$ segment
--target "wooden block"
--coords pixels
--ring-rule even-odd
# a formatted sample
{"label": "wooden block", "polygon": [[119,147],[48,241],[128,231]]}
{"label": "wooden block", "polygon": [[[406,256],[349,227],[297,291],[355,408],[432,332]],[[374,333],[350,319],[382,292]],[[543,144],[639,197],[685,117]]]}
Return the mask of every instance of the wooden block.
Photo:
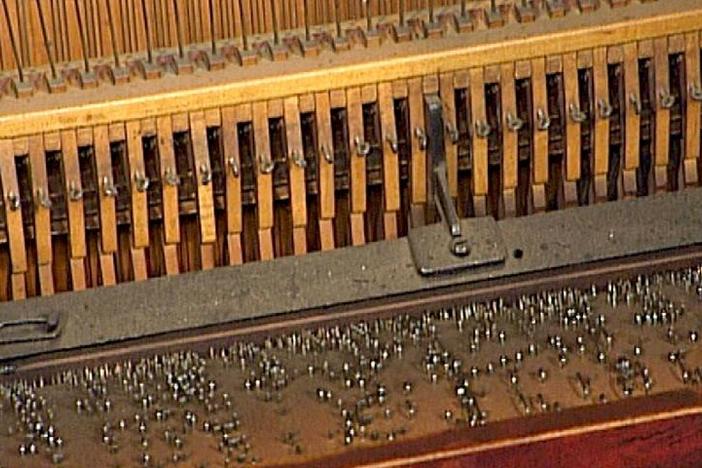
{"label": "wooden block", "polygon": [[514,65],[511,63],[502,64],[500,87],[501,86],[502,107],[504,115],[504,122],[502,135],[503,139],[502,188],[506,190],[514,189],[517,185],[518,161],[518,130],[511,130],[509,124],[510,118],[517,118],[516,89],[514,75]]}
{"label": "wooden block", "polygon": [[450,195],[454,198],[458,196],[458,172],[457,135],[456,108],[455,103],[454,74],[444,73],[439,77],[440,93],[443,108],[444,132],[444,152],[445,150],[449,190]]}
{"label": "wooden block", "polygon": [[[656,99],[655,106],[656,111],[655,118],[655,166],[667,166],[669,158],[670,130],[670,108],[663,105],[663,98],[670,94],[668,44],[667,37],[659,38],[654,41],[655,90],[654,94]],[[664,190],[667,185],[667,171],[665,171],[666,176],[660,179],[656,179],[656,185]]]}
{"label": "wooden block", "polygon": [[593,81],[596,113],[591,118],[595,118],[594,137],[594,171],[595,175],[606,175],[609,167],[609,151],[610,119],[600,114],[603,112],[602,105],[606,108],[611,105],[609,97],[609,83],[607,57],[607,52],[605,47],[595,49],[593,56]]}
{"label": "wooden block", "polygon": [[[334,162],[333,164],[334,151],[332,135],[331,118],[330,99],[328,93],[317,93],[315,97],[316,115],[315,113],[318,144],[318,159],[317,163],[318,171],[319,191],[320,219],[332,219],[335,215],[335,199]],[[327,161],[327,157],[331,158],[331,163]]]}
{"label": "wooden block", "polygon": [[424,100],[422,90],[422,78],[415,78],[408,81],[408,97],[412,155],[410,172],[411,176],[410,185],[410,197],[412,204],[425,204],[427,200],[426,161],[426,132],[424,108]]}
{"label": "wooden block", "polygon": [[326,251],[331,250],[335,248],[333,219],[319,219],[320,242],[322,251]]}
{"label": "wooden block", "polygon": [[294,255],[303,255],[307,253],[307,234],[305,226],[295,226],[293,229],[293,243]]}
{"label": "wooden block", "polygon": [[[699,159],[700,155],[700,130],[701,122],[702,102],[693,98],[689,88],[687,93],[686,136],[685,159]],[[702,79],[700,69],[700,42],[698,32],[686,34],[685,40],[686,81],[690,87],[696,87],[702,92]]]}
{"label": "wooden block", "polygon": [[17,300],[26,299],[26,281],[24,273],[12,273],[11,277],[11,281],[12,299]]}
{"label": "wooden block", "polygon": [[[222,120],[222,137],[226,176],[226,185],[225,187],[226,201],[227,234],[231,235],[237,235],[242,232],[241,172],[238,136],[236,114],[235,109],[231,107],[222,108],[221,116]],[[239,246],[239,254],[242,247]]]}
{"label": "wooden block", "polygon": [[637,43],[633,42],[624,45],[624,81],[626,105],[626,112],[624,162],[624,169],[635,169],[638,167],[640,158],[639,150],[640,130],[640,117],[636,107],[636,101],[640,102],[640,92],[639,79]]}
{"label": "wooden block", "polygon": [[147,190],[139,186],[146,176],[144,164],[142,136],[140,123],[137,121],[131,121],[126,124],[127,146],[128,160],[130,179],[131,195],[132,240],[134,249],[141,249],[149,246]]}
{"label": "wooden block", "polygon": [[[306,191],[304,160],[304,152],[302,138],[300,118],[300,114],[297,97],[291,97],[284,100],[284,112],[286,136],[287,142],[291,208],[292,210],[292,222],[294,227],[304,227],[307,222]],[[302,166],[295,162],[297,160],[303,160]]]}
{"label": "wooden block", "polygon": [[166,274],[170,276],[180,273],[180,268],[178,258],[178,246],[175,244],[164,244],[163,249],[164,259]]}
{"label": "wooden block", "polygon": [[216,241],[216,229],[214,215],[214,203],[212,185],[212,173],[207,138],[207,129],[205,123],[205,116],[203,112],[194,112],[190,114],[190,126],[193,155],[197,187],[198,213],[200,229],[200,242],[203,244],[208,244]]}
{"label": "wooden block", "polygon": [[393,96],[391,83],[386,82],[378,85],[378,99],[380,115],[382,146],[383,156],[384,200],[386,212],[395,212],[400,210],[400,185],[398,148]]}
{"label": "wooden block", "polygon": [[[29,159],[31,171],[32,189],[35,198],[34,203],[34,225],[35,243],[37,251],[37,262],[40,266],[45,265],[50,265],[53,257],[52,250],[51,233],[50,204],[46,164],[46,157],[42,135],[34,135],[29,137]],[[53,275],[51,278],[51,289],[53,292]]]}
{"label": "wooden block", "polygon": [[111,286],[116,284],[116,278],[114,260],[114,253],[107,253],[105,254],[101,254],[99,260],[100,264],[100,268],[103,286]]}
{"label": "wooden block", "polygon": [[260,260],[264,261],[268,260],[272,260],[274,257],[274,252],[273,241],[272,228],[266,229],[259,229],[258,234],[259,240],[259,252]]}
{"label": "wooden block", "polygon": [[365,141],[362,106],[359,88],[350,88],[347,92],[347,108],[349,139],[351,176],[351,211],[354,213],[364,213],[366,210],[366,165],[365,156],[358,154]]}
{"label": "wooden block", "polygon": [[242,243],[241,234],[239,233],[235,233],[227,235],[227,245],[228,249],[229,265],[237,265],[243,263]]}
{"label": "wooden block", "polygon": [[96,161],[96,171],[99,188],[100,232],[101,251],[105,254],[112,254],[118,250],[117,229],[115,198],[117,194],[110,191],[114,184],[109,136],[109,132],[108,127],[104,126],[98,126],[93,129],[94,147]]}
{"label": "wooden block", "polygon": [[215,266],[215,245],[212,243],[202,243],[200,247],[201,269],[204,270],[212,270]]}
{"label": "wooden block", "polygon": [[[265,102],[258,102],[253,104],[253,124],[255,139],[255,146],[257,165],[257,191],[258,231],[269,230],[273,227],[273,199],[272,168],[270,172],[266,166],[271,163],[270,137],[269,136],[267,106]],[[261,244],[260,246],[262,253],[267,246]],[[271,259],[272,257],[272,239],[271,241]]]}
{"label": "wooden block", "polygon": [[365,237],[364,220],[363,213],[351,213],[350,217],[351,225],[351,231],[352,245],[357,246],[365,244]]}
{"label": "wooden block", "polygon": [[43,264],[38,266],[40,288],[42,296],[48,296],[54,294],[54,281],[52,268],[52,264]]}
{"label": "wooden block", "polygon": [[533,145],[534,149],[533,156],[533,183],[537,185],[545,184],[548,180],[549,175],[548,156],[548,130],[539,127],[539,117],[540,113],[548,119],[548,109],[547,86],[545,71],[545,61],[542,57],[532,60],[532,90],[534,106]]}
{"label": "wooden block", "polygon": [[83,259],[86,255],[84,212],[82,196],[82,187],[77,145],[75,131],[69,130],[61,131],[63,165],[65,180],[65,192],[67,196],[68,215],[69,223],[69,232],[71,257],[74,259]]}
{"label": "wooden block", "polygon": [[158,151],[160,163],[162,186],[162,201],[164,225],[164,233],[165,243],[171,244],[180,242],[180,231],[178,197],[178,173],[174,151],[173,133],[170,116],[164,116],[158,118],[156,122],[157,131]]}
{"label": "wooden block", "polygon": [[44,134],[44,148],[46,152],[59,151],[61,150],[61,136],[59,132],[53,132]]}
{"label": "wooden block", "polygon": [[84,258],[74,258],[76,257],[70,259],[70,268],[72,287],[72,291],[81,291],[86,289],[86,280],[85,271]]}
{"label": "wooden block", "polygon": [[330,100],[330,108],[341,108],[346,107],[346,92],[343,90],[333,90],[329,92]]}
{"label": "wooden block", "polygon": [[133,248],[131,251],[132,264],[134,279],[136,281],[142,281],[148,279],[148,274],[146,264],[146,260],[145,249],[137,249]]}
{"label": "wooden block", "polygon": [[579,83],[577,65],[577,57],[575,53],[570,53],[563,56],[563,76],[565,93],[566,113],[566,179],[569,181],[574,181],[580,178],[581,166],[580,168],[581,152],[581,132],[582,122],[579,121],[580,105]]}
{"label": "wooden block", "polygon": [[476,136],[475,129],[479,122],[487,123],[485,95],[485,83],[483,77],[483,70],[480,68],[472,68],[470,72],[471,114],[474,125],[472,143],[473,167],[473,194],[479,196],[487,195],[488,189],[488,143],[487,138]]}
{"label": "wooden block", "polygon": [[13,197],[18,203],[20,196],[16,172],[14,150],[12,141],[8,140],[0,140],[0,181],[2,188],[2,196],[5,207],[5,221],[10,253],[11,269],[13,273],[24,273],[27,269],[27,254],[25,246],[22,213],[20,205],[13,209],[12,204]]}

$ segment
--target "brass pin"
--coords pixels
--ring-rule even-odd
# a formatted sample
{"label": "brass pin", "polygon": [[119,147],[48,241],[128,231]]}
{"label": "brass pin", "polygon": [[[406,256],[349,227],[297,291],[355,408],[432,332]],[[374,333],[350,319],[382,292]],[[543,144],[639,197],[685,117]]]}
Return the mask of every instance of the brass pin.
{"label": "brass pin", "polygon": [[404,28],[405,24],[405,0],[399,0],[398,10],[399,20],[399,26]]}
{"label": "brass pin", "polygon": [[430,23],[434,23],[435,21],[434,8],[434,1],[432,0],[428,0],[429,21]]}
{"label": "brass pin", "polygon": [[239,10],[240,14],[241,32],[241,37],[243,50],[248,51],[249,47],[247,37],[246,29],[246,25],[243,8],[243,0],[238,0]]}
{"label": "brass pin", "polygon": [[304,16],[305,38],[306,42],[310,42],[311,38],[310,28],[309,7],[308,0],[303,0]]}
{"label": "brass pin", "polygon": [[178,6],[178,0],[173,0],[174,14],[176,26],[177,37],[177,41],[179,57],[182,59],[184,58],[183,42],[183,37],[182,28],[180,22],[180,16]]}
{"label": "brass pin", "polygon": [[216,39],[215,31],[214,24],[215,26],[214,13],[214,0],[209,0],[209,18],[211,38],[211,44],[212,54],[217,54]]}
{"label": "brass pin", "polygon": [[[342,30],[340,14],[340,8],[339,1],[341,0],[334,0],[334,14],[336,26],[336,32],[337,38],[341,38],[342,36]],[[404,0],[400,0],[401,2]]]}
{"label": "brass pin", "polygon": [[83,19],[81,15],[80,4],[79,0],[74,0],[76,12],[76,18],[80,36],[81,50],[85,71],[86,73],[90,72],[90,66],[87,48],[87,40],[85,36],[85,32],[83,23]]}
{"label": "brass pin", "polygon": [[141,0],[142,12],[145,34],[146,38],[147,56],[147,60],[149,64],[153,64],[152,46],[150,30],[147,11],[146,0]]}
{"label": "brass pin", "polygon": [[17,66],[18,74],[20,82],[24,84],[24,74],[22,62],[17,48],[16,37],[15,39],[14,29],[11,22],[10,17],[9,11],[7,5],[7,0],[2,0],[3,8],[5,15],[6,25],[9,33],[11,46],[12,50]]}
{"label": "brass pin", "polygon": [[57,73],[53,56],[52,57],[51,45],[49,41],[45,20],[42,7],[40,0],[35,0],[39,18],[41,31],[45,49],[49,63],[52,75],[52,79],[57,80]]}
{"label": "brass pin", "polygon": [[371,7],[370,0],[363,0],[364,6],[365,6],[366,26],[366,30],[369,31],[371,30],[372,26]]}
{"label": "brass pin", "polygon": [[277,13],[276,0],[270,0],[272,17],[273,27],[273,35],[274,45],[278,45],[280,41],[279,32]]}
{"label": "brass pin", "polygon": [[115,31],[111,1],[112,0],[105,0],[107,9],[108,21],[110,31],[112,48],[113,52],[113,56],[116,68],[120,68],[120,62],[118,48],[117,39]]}

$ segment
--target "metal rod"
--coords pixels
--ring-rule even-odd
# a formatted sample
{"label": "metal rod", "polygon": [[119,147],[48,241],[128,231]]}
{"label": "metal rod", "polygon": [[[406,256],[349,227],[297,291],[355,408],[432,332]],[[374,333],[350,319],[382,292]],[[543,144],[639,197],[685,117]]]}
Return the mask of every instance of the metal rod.
{"label": "metal rod", "polygon": [[11,46],[13,53],[17,66],[19,79],[21,83],[24,83],[24,74],[22,62],[18,50],[15,36],[14,31],[10,17],[9,11],[7,5],[7,0],[2,0],[3,8],[5,15],[6,23],[10,37]]}
{"label": "metal rod", "polygon": [[428,0],[429,21],[430,23],[434,23],[435,22],[434,13],[434,1],[432,0]]}
{"label": "metal rod", "polygon": [[147,11],[146,0],[141,0],[142,12],[145,34],[146,38],[147,54],[147,60],[149,64],[153,63],[152,47],[150,30]]}
{"label": "metal rod", "polygon": [[79,0],[74,0],[75,7],[76,11],[76,17],[80,36],[81,50],[83,58],[84,66],[86,73],[90,71],[90,66],[87,48],[87,42],[83,25],[83,20],[81,15],[80,8]]}
{"label": "metal rod", "polygon": [[111,1],[112,0],[105,0],[107,8],[108,22],[110,31],[113,56],[116,68],[120,68],[120,62],[118,48],[117,39],[115,31]]}
{"label": "metal rod", "polygon": [[274,45],[278,45],[280,41],[279,32],[276,1],[274,0],[270,0],[273,26],[273,35]]}
{"label": "metal rod", "polygon": [[310,26],[309,9],[308,0],[303,0],[304,16],[305,38],[305,39],[308,43],[311,39]]}
{"label": "metal rod", "polygon": [[52,56],[51,49],[51,45],[49,40],[44,16],[40,0],[35,0],[35,2],[38,12],[40,24],[44,45],[49,63],[53,80],[57,79],[57,73],[54,60]]}
{"label": "metal rod", "polygon": [[215,31],[214,24],[215,26],[214,13],[214,0],[209,0],[209,18],[210,26],[211,40],[211,44],[212,54],[217,54],[216,39]]}
{"label": "metal rod", "polygon": [[247,51],[249,48],[246,29],[246,24],[244,16],[243,4],[243,0],[238,0],[239,10],[240,14],[241,32],[241,37],[243,50]]}
{"label": "metal rod", "polygon": [[178,5],[178,0],[173,0],[174,14],[176,26],[178,47],[179,56],[182,60],[184,57],[182,28],[180,24],[180,17]]}
{"label": "metal rod", "polygon": [[370,31],[372,27],[371,5],[371,0],[364,0],[365,7],[366,23],[366,31]]}
{"label": "metal rod", "polygon": [[467,14],[467,4],[466,0],[461,0],[461,17],[465,18]]}
{"label": "metal rod", "polygon": [[342,30],[340,14],[340,8],[339,1],[341,0],[334,0],[334,14],[336,26],[336,34],[338,38],[342,38]]}
{"label": "metal rod", "polygon": [[404,27],[405,25],[405,0],[399,0],[398,10],[399,18],[399,26]]}

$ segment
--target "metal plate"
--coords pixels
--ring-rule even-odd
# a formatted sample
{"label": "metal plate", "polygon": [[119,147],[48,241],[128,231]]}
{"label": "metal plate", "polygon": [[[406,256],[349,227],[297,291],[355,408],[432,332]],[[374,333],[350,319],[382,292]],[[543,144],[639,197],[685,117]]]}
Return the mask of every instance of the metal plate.
{"label": "metal plate", "polygon": [[392,298],[452,287],[468,290],[497,279],[505,280],[549,270],[655,252],[702,245],[702,189],[690,189],[680,192],[503,220],[498,223],[507,253],[504,264],[454,274],[426,277],[418,273],[406,238],[296,257],[290,257],[168,277],[157,278],[146,281],[1,304],[0,315],[5,319],[41,316],[53,311],[63,311],[65,326],[60,336],[54,340],[27,344],[0,346],[0,360],[7,360],[208,327],[234,324],[256,319],[274,318],[311,310],[320,310],[384,298]]}
{"label": "metal plate", "polygon": [[450,273],[457,273],[463,270],[504,263],[506,248],[497,222],[492,217],[461,219],[461,227],[470,249],[468,255],[460,257],[453,254],[451,248],[452,240],[444,223],[420,227],[410,230],[408,240],[410,247],[418,272],[426,276]]}

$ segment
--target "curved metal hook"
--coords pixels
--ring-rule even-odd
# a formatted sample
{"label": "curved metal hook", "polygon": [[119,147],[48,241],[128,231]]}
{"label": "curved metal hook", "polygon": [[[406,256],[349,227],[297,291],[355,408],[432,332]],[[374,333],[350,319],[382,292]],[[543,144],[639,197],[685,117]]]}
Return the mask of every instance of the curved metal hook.
{"label": "curved metal hook", "polygon": [[106,197],[112,197],[112,198],[116,197],[118,192],[113,182],[105,175],[102,180],[102,184],[103,194]]}
{"label": "curved metal hook", "polygon": [[397,154],[399,150],[399,145],[396,136],[390,136],[386,139],[393,153]]}
{"label": "curved metal hook", "polygon": [[516,132],[522,129],[524,125],[524,121],[520,118],[515,115],[511,112],[508,112],[505,119],[506,121],[506,125],[509,130],[513,132]]}
{"label": "curved metal hook", "polygon": [[39,188],[35,191],[36,199],[36,203],[38,207],[41,207],[46,209],[50,209],[52,205],[49,197],[46,193],[43,188]]}
{"label": "curved metal hook", "polygon": [[272,173],[275,167],[275,162],[266,156],[261,154],[258,156],[259,170],[260,172],[265,175]]}
{"label": "curved metal hook", "polygon": [[587,114],[584,112],[577,106],[572,102],[569,106],[569,113],[572,120],[576,123],[584,123],[587,119]]}
{"label": "curved metal hook", "polygon": [[212,180],[212,172],[209,166],[208,165],[203,163],[200,167],[201,178],[201,182],[203,186],[206,186],[210,184]]}
{"label": "curved metal hook", "polygon": [[320,147],[320,152],[324,159],[328,164],[333,164],[334,162],[334,156],[332,151],[324,144],[323,143]]}
{"label": "curved metal hook", "polygon": [[458,130],[455,125],[456,124],[450,123],[446,123],[446,131],[452,144],[457,144],[459,140],[459,134]]}
{"label": "curved metal hook", "polygon": [[144,192],[148,189],[150,185],[150,181],[148,177],[141,173],[142,172],[137,171],[134,175],[134,181],[138,192]]}
{"label": "curved metal hook", "polygon": [[536,115],[537,125],[537,129],[541,131],[545,131],[549,129],[551,122],[551,120],[547,113],[542,109],[538,109]]}
{"label": "curved metal hook", "polygon": [[487,138],[490,134],[492,130],[490,126],[486,121],[482,120],[477,120],[475,123],[475,127],[476,135],[481,138]]}
{"label": "curved metal hook", "polygon": [[356,147],[356,151],[358,156],[363,157],[367,156],[370,152],[371,148],[369,143],[364,140],[359,136],[354,137],[354,143]]}
{"label": "curved metal hook", "polygon": [[21,206],[21,201],[19,195],[17,194],[13,191],[9,191],[7,195],[7,199],[9,203],[9,207],[11,211],[17,211]]}
{"label": "curved metal hook", "polygon": [[227,162],[230,169],[234,178],[238,178],[240,174],[240,169],[239,165],[237,161],[234,157],[230,157]]}
{"label": "curved metal hook", "polygon": [[702,85],[698,84],[691,83],[689,86],[689,91],[691,99],[695,101],[702,101]]}
{"label": "curved metal hook", "polygon": [[633,108],[634,112],[636,115],[640,115],[640,114],[642,110],[642,105],[640,100],[638,96],[633,93],[629,95],[629,101]]}
{"label": "curved metal hook", "polygon": [[301,150],[292,150],[290,158],[295,165],[303,169],[307,167],[307,163]]}
{"label": "curved metal hook", "polygon": [[661,89],[659,93],[659,98],[660,106],[664,109],[671,109],[675,103],[675,96],[671,94],[669,90],[665,90]]}
{"label": "curved metal hook", "polygon": [[428,140],[427,137],[425,130],[421,128],[417,127],[414,131],[414,134],[418,141],[419,147],[420,150],[423,151],[427,149]]}
{"label": "curved metal hook", "polygon": [[165,170],[164,175],[164,179],[167,185],[175,187],[175,186],[179,185],[180,181],[180,179],[174,168],[170,167]]}
{"label": "curved metal hook", "polygon": [[603,99],[599,99],[597,103],[600,118],[605,119],[610,118],[613,112],[613,108],[611,104],[607,101]]}
{"label": "curved metal hook", "polygon": [[78,188],[78,187],[75,181],[71,181],[69,184],[69,188],[68,193],[70,201],[80,201],[83,197],[83,192],[82,188]]}

